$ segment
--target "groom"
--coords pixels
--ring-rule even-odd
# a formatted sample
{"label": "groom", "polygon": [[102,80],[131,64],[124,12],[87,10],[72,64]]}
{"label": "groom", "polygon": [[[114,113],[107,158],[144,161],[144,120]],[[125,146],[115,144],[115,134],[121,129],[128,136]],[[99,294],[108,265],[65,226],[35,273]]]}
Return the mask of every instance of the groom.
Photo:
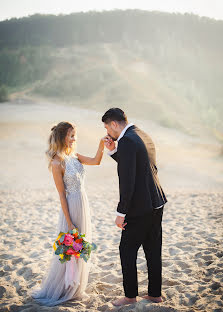
{"label": "groom", "polygon": [[[143,297],[154,302],[161,302],[161,284],[162,280],[161,269],[162,222],[163,206],[167,201],[158,179],[157,172],[155,147],[153,142],[147,134],[132,124],[129,124],[125,114],[120,108],[111,108],[103,115],[102,119],[108,135],[105,144],[109,150],[108,154],[117,162],[118,168],[120,200],[117,209],[116,225],[122,229],[121,241],[119,246],[123,278],[123,282],[125,297],[115,300],[112,305],[119,306],[136,302],[136,298],[138,294],[137,269],[136,264],[138,248],[142,245],[146,256],[148,271],[148,295]],[[114,144],[117,140],[117,146]]]}

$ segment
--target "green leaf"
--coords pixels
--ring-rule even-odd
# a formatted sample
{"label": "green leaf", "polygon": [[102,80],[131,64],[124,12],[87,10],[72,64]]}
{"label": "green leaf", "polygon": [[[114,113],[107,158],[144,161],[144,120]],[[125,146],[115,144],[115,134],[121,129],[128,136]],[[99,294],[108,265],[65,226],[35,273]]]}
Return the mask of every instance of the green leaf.
{"label": "green leaf", "polygon": [[55,254],[57,255],[62,254],[64,251],[64,247],[62,246],[60,246],[56,249]]}
{"label": "green leaf", "polygon": [[89,257],[85,254],[81,254],[80,256],[86,263],[89,259]]}
{"label": "green leaf", "polygon": [[63,259],[60,258],[59,260],[61,263],[62,264],[66,262],[67,261],[64,257]]}
{"label": "green leaf", "polygon": [[73,229],[69,231],[70,234],[74,234],[78,232],[76,229],[76,228]]}
{"label": "green leaf", "polygon": [[97,250],[97,245],[94,243],[92,243],[92,250]]}
{"label": "green leaf", "polygon": [[66,234],[62,235],[60,239],[58,240],[62,243],[63,243],[65,235]]}

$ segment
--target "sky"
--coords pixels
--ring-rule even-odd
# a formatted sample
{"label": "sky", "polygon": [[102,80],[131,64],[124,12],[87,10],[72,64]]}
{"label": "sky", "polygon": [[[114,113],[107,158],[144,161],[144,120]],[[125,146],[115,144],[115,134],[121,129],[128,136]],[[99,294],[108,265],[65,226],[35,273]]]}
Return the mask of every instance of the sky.
{"label": "sky", "polygon": [[202,16],[207,16],[211,18],[219,19],[223,20],[223,0],[109,0],[44,0],[0,0],[0,21],[14,17],[18,17],[17,18],[30,15],[37,13],[48,14],[70,14],[70,13],[83,11],[84,12],[93,10],[97,11],[117,9],[139,9],[153,11],[178,12],[183,13],[187,12],[196,14]]}

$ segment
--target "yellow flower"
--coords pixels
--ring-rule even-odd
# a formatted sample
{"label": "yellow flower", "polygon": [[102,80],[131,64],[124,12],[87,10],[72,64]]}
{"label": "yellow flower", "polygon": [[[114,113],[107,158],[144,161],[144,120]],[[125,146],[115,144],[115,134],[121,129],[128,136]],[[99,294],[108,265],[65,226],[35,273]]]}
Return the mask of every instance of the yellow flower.
{"label": "yellow flower", "polygon": [[66,234],[62,232],[58,235],[58,236],[56,240],[56,241],[60,239],[63,234]]}
{"label": "yellow flower", "polygon": [[60,258],[63,259],[64,257],[64,255],[63,254],[59,254]]}
{"label": "yellow flower", "polygon": [[56,241],[58,241],[61,237],[64,233],[65,234],[66,233],[61,232],[60,233],[55,241],[53,245],[53,249],[56,251],[57,247],[56,246]]}

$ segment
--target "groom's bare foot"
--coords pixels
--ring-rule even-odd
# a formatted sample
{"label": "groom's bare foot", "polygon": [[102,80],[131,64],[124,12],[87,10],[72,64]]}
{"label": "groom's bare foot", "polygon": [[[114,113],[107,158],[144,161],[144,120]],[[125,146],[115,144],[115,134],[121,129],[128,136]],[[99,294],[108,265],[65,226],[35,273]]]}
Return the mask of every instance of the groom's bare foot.
{"label": "groom's bare foot", "polygon": [[163,301],[162,298],[163,297],[154,297],[147,295],[145,296],[143,296],[143,298],[151,301],[155,303],[161,303]]}
{"label": "groom's bare foot", "polygon": [[120,298],[112,302],[113,305],[116,306],[120,306],[130,304],[132,304],[138,301],[136,300],[138,299],[134,298],[133,298],[124,297]]}

